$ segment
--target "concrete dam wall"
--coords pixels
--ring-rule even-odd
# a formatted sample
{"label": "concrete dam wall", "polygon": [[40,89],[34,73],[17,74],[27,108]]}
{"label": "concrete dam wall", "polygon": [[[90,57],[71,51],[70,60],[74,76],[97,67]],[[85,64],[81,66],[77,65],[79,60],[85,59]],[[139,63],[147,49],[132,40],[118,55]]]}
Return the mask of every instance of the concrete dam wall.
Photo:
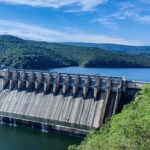
{"label": "concrete dam wall", "polygon": [[94,129],[98,129],[102,124],[105,120],[117,112],[128,101],[132,98],[135,92],[139,89],[141,84],[134,83],[125,81],[121,78],[110,77],[78,75],[71,74],[53,73],[35,72],[15,71],[6,70],[1,72],[0,85],[0,121],[6,123],[18,125],[22,125],[34,128],[38,128],[45,131],[55,130],[69,133],[79,135],[84,135],[88,132]]}

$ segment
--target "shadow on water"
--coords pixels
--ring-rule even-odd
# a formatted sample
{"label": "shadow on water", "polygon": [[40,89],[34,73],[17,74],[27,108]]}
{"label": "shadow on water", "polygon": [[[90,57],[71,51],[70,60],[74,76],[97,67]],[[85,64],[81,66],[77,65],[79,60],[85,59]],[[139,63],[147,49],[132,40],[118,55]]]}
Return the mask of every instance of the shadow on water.
{"label": "shadow on water", "polygon": [[47,133],[45,133],[38,131],[30,129],[23,128],[21,127],[17,127],[6,125],[0,125],[0,149],[3,150],[67,150],[67,147],[72,144],[79,144],[82,140],[83,139],[71,136],[53,132]]}

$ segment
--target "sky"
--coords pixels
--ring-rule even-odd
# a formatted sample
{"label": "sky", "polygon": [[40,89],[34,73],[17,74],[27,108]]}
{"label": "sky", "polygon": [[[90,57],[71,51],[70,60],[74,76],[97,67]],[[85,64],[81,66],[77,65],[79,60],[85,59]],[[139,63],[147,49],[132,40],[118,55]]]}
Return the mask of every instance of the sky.
{"label": "sky", "polygon": [[13,35],[26,39],[42,41],[55,42],[77,42],[100,43],[110,43],[130,45],[150,45],[150,0],[0,0],[0,35],[6,34]]}

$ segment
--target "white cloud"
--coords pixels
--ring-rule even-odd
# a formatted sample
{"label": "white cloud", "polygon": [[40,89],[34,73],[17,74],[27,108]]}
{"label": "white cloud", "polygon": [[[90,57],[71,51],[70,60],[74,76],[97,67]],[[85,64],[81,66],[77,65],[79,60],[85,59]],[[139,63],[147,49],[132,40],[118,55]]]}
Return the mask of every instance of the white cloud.
{"label": "white cloud", "polygon": [[149,9],[147,9],[148,4],[150,4],[150,2],[149,2],[145,0],[139,0],[139,4],[138,2],[136,3],[127,2],[123,3],[120,3],[119,8],[120,8],[119,11],[113,14],[112,13],[112,17],[113,17],[120,20],[130,19],[137,22],[142,23],[148,23],[149,25],[150,21],[150,16]]}
{"label": "white cloud", "polygon": [[59,8],[64,6],[73,5],[74,7],[77,6],[75,7],[80,7],[82,11],[89,11],[96,7],[97,6],[103,3],[108,0],[0,0],[0,2],[8,3],[10,4],[25,5],[33,6],[38,7],[46,7]]}
{"label": "white cloud", "polygon": [[143,16],[138,16],[134,19],[137,19],[138,22],[144,23],[148,23],[149,25],[150,21],[150,15],[147,15]]}
{"label": "white cloud", "polygon": [[111,43],[122,44],[137,45],[142,44],[135,41],[128,41],[122,38],[117,38],[111,37],[104,35],[98,35],[80,32],[81,31],[75,30],[78,32],[74,32],[74,28],[72,33],[71,29],[63,32],[62,31],[58,31],[53,29],[49,29],[37,26],[27,24],[19,22],[13,21],[4,20],[0,20],[0,34],[8,34],[13,35],[26,39],[42,41],[55,42],[81,42],[100,43]]}
{"label": "white cloud", "polygon": [[117,23],[113,21],[106,17],[101,17],[96,19],[95,19],[91,22],[97,22],[102,25],[103,25],[108,28],[117,29]]}
{"label": "white cloud", "polygon": [[99,18],[95,19],[95,22],[98,22],[100,24],[106,26],[104,27],[115,28],[116,30],[118,24],[120,24],[120,22],[124,20],[129,21],[133,21],[137,23],[144,24],[150,24],[150,11],[149,7],[147,9],[147,7],[150,3],[145,0],[140,0],[136,3],[131,3],[130,1],[124,2],[119,2],[114,4],[116,5],[112,7],[115,8],[112,12],[108,14],[107,11],[103,12],[102,15],[99,16]]}
{"label": "white cloud", "polygon": [[68,31],[63,31],[65,32],[55,30],[53,29],[49,29],[37,26],[26,24],[20,22],[16,22],[5,20],[0,20],[0,34],[8,34],[20,37],[26,39],[42,41],[55,42],[81,42],[100,43],[111,43],[122,44],[137,45],[142,44],[135,41],[128,41],[122,38],[116,38],[104,35],[99,35],[86,33],[80,32],[77,29],[77,32],[71,31],[71,29]]}
{"label": "white cloud", "polygon": [[139,0],[139,3],[141,4],[145,4],[148,5],[146,4],[150,5],[150,1],[148,0]]}

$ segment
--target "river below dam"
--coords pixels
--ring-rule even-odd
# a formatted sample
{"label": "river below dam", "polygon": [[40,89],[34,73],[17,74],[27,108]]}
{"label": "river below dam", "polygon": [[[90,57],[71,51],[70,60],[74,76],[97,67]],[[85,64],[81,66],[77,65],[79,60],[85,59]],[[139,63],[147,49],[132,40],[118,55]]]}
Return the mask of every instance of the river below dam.
{"label": "river below dam", "polygon": [[67,147],[71,144],[78,144],[80,143],[82,139],[80,138],[75,137],[58,133],[53,132],[51,133],[46,133],[38,131],[34,129],[29,129],[21,127],[17,127],[1,124],[0,127],[0,150],[67,150]]}
{"label": "river below dam", "polygon": [[[51,133],[46,133],[31,129],[24,128],[20,127],[16,127],[7,125],[0,124],[0,150],[66,150],[69,145],[75,144],[79,144],[82,140],[81,138],[74,137],[67,135],[62,134],[53,132]],[[105,76],[122,76],[126,78],[128,80],[132,80],[150,82],[150,69],[146,69],[140,68],[142,69],[136,68],[131,69],[125,68],[127,69],[117,68],[85,68],[73,67],[69,67],[67,68],[48,69],[50,70],[48,71],[55,72],[71,73],[80,74],[102,75]]]}

